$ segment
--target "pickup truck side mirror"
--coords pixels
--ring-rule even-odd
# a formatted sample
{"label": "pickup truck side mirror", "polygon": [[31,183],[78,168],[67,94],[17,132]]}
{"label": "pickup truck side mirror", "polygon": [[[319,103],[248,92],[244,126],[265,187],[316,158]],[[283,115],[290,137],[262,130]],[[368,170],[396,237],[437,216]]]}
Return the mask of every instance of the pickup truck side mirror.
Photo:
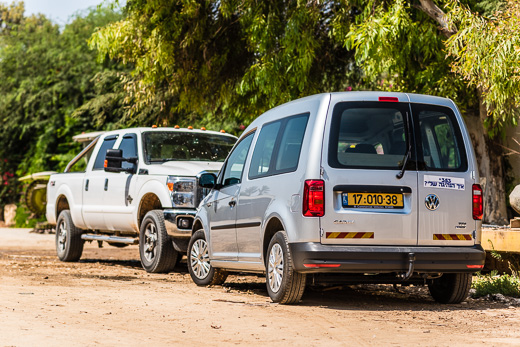
{"label": "pickup truck side mirror", "polygon": [[[108,149],[105,156],[104,167],[105,172],[127,172],[132,174],[135,173],[135,165],[137,162],[137,158],[122,158],[122,149]],[[122,162],[124,161],[129,162],[133,164],[131,168],[122,168]]]}
{"label": "pickup truck side mirror", "polygon": [[208,189],[217,188],[217,183],[216,185],[217,180],[217,176],[213,173],[202,173],[199,177],[199,186],[203,188],[210,188]]}

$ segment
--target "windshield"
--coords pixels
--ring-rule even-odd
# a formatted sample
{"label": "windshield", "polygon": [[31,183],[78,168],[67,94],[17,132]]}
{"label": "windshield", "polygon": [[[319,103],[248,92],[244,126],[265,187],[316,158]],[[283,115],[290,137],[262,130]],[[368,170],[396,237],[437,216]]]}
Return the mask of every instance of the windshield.
{"label": "windshield", "polygon": [[168,161],[212,161],[223,162],[236,141],[236,139],[230,136],[193,132],[193,133],[169,131],[154,131],[143,133],[143,145],[145,160],[146,164],[155,163],[160,163]]}

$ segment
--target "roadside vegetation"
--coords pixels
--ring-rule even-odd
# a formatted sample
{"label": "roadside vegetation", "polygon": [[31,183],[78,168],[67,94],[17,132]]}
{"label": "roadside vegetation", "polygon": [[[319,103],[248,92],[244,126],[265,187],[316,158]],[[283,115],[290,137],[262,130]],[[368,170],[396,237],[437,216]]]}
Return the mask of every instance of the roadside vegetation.
{"label": "roadside vegetation", "polygon": [[43,16],[24,16],[23,2],[0,2],[1,23],[0,30],[0,207],[20,200],[21,186],[17,178],[40,171],[61,171],[80,147],[71,140],[73,135],[83,132],[133,126],[174,125],[223,129],[237,135],[263,111],[287,101],[321,92],[356,90],[377,90],[432,94],[452,98],[462,110],[476,150],[481,178],[486,176],[484,217],[488,223],[505,223],[507,219],[506,202],[506,155],[501,136],[507,127],[517,124],[520,96],[520,6],[516,1],[499,0],[297,1],[209,0],[201,1],[139,0],[127,1],[120,7],[117,0],[111,5],[92,9],[79,15],[62,28]]}
{"label": "roadside vegetation", "polygon": [[495,271],[493,271],[489,274],[483,275],[479,274],[473,278],[472,287],[475,291],[472,297],[480,297],[488,295],[499,294],[512,297],[520,297],[520,279],[517,272],[513,272],[513,274],[504,274],[500,275]]}

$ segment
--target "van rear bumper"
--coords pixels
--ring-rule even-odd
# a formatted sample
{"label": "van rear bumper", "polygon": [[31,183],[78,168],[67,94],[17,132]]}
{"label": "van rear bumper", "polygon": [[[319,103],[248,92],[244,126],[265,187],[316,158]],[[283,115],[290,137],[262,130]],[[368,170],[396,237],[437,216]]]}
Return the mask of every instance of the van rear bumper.
{"label": "van rear bumper", "polygon": [[414,272],[425,273],[457,273],[464,272],[471,273],[480,271],[485,261],[485,252],[481,245],[477,245],[470,247],[427,247],[371,246],[352,246],[324,245],[320,243],[308,242],[304,243],[290,243],[289,247],[295,270],[304,273],[375,273],[406,272],[409,267],[409,253],[415,254]]}

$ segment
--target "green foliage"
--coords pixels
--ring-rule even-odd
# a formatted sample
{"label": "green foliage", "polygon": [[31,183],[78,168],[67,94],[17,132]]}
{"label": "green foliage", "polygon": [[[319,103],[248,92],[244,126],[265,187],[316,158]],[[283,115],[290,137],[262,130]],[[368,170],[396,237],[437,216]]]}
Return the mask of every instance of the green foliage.
{"label": "green foliage", "polygon": [[516,297],[520,297],[520,279],[516,273],[512,275],[507,274],[505,275],[498,276],[496,272],[492,272],[491,274],[485,275],[478,275],[473,278],[472,286],[476,291],[474,295],[475,297],[479,297],[484,296],[490,294],[502,294],[507,296]]}
{"label": "green foliage", "polygon": [[136,0],[126,4],[127,17],[96,32],[91,39],[91,45],[99,50],[101,60],[107,56],[133,66],[132,75],[125,78],[125,90],[134,113],[142,113],[142,122],[149,123],[142,111],[151,108],[157,110],[156,114],[149,112],[160,123],[187,125],[191,123],[217,128],[222,127],[237,134],[240,124],[246,124],[267,109],[292,99],[325,91],[341,90],[354,84],[360,71],[352,65],[353,54],[330,36],[332,19],[342,12],[342,4],[336,1],[314,2],[272,0],[267,1],[241,0],[172,1],[162,0],[154,1]]}
{"label": "green foliage", "polygon": [[[96,53],[88,47],[87,40],[97,28],[119,19],[121,15],[105,8],[95,10],[82,17],[77,17],[62,29],[41,15],[25,17],[23,3],[15,3],[9,6],[1,4],[2,22],[0,33],[0,75],[3,79],[0,85],[0,171],[3,175],[0,191],[0,205],[18,200],[20,188],[15,177],[40,171],[63,169],[66,163],[79,148],[79,144],[72,144],[72,136],[84,131],[104,129],[120,120],[122,105],[117,101],[123,99],[120,79],[112,75],[125,72],[120,66],[108,60],[101,63],[96,62]],[[90,106],[105,103],[105,109]],[[113,103],[117,103],[118,113],[114,110]],[[111,103],[106,100],[116,100]]]}
{"label": "green foliage", "polygon": [[450,19],[460,28],[456,35],[449,38],[446,43],[449,56],[454,59],[452,66],[454,72],[463,77],[464,81],[482,92],[489,116],[486,122],[490,135],[494,136],[508,125],[517,125],[520,114],[520,96],[518,92],[520,86],[520,5],[517,1],[510,1],[503,11],[497,11],[490,19],[473,12],[467,7],[456,5],[452,7],[449,13]]}
{"label": "green foliage", "polygon": [[37,225],[36,224],[41,222],[45,222],[46,220],[45,216],[36,217],[32,216],[32,213],[25,207],[20,205],[16,210],[15,219],[15,223],[14,227],[17,228],[33,228]]}

